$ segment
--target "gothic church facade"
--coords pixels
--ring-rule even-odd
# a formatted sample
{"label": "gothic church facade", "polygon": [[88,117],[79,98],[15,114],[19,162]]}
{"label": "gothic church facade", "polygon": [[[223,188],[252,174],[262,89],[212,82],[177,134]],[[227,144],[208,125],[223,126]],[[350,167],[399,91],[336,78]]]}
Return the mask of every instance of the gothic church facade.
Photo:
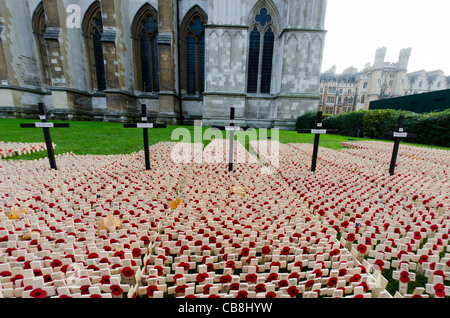
{"label": "gothic church facade", "polygon": [[44,102],[54,118],[81,120],[130,121],[139,118],[140,105],[145,104],[156,121],[172,124],[189,123],[200,118],[205,125],[228,123],[230,107],[235,107],[237,123],[253,127],[292,128],[299,114],[318,109],[320,76],[326,31],[324,27],[327,0],[93,0],[2,0],[0,4],[0,117],[35,117],[37,103]]}

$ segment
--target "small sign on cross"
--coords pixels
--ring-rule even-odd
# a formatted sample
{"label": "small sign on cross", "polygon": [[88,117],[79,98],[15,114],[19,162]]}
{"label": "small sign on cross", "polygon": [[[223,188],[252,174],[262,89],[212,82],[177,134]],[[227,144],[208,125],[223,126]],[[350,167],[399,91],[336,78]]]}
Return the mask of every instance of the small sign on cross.
{"label": "small sign on cross", "polygon": [[333,134],[338,132],[338,130],[332,129],[323,129],[322,127],[323,125],[322,120],[323,116],[323,112],[318,112],[317,117],[316,129],[299,129],[298,132],[300,134],[315,134],[314,147],[312,160],[311,171],[315,173],[317,164],[318,152],[319,148],[320,136],[323,134]]}
{"label": "small sign on cross", "polygon": [[149,141],[148,134],[148,129],[161,128],[167,128],[167,124],[158,124],[148,123],[147,111],[147,107],[145,103],[141,105],[142,117],[142,123],[132,124],[124,124],[124,128],[138,128],[143,129],[144,146],[145,160],[145,164],[146,170],[150,170],[151,169],[150,164]]}
{"label": "small sign on cross", "polygon": [[397,132],[393,132],[394,142],[394,147],[391,160],[389,172],[391,176],[394,174],[395,170],[396,163],[401,139],[408,138],[417,138],[417,134],[404,132],[404,121],[405,117],[400,115],[399,119]]}
{"label": "small sign on cross", "polygon": [[50,128],[70,128],[70,124],[64,123],[48,123],[47,112],[45,105],[46,104],[40,103],[38,105],[39,109],[40,117],[41,122],[38,122],[30,124],[20,124],[20,128],[43,128],[44,136],[46,144],[48,156],[51,168],[52,169],[57,170],[56,160],[55,157],[53,145],[50,130]]}
{"label": "small sign on cross", "polygon": [[235,126],[235,108],[231,106],[230,113],[230,125],[228,126],[213,126],[212,129],[226,131],[230,131],[229,156],[229,167],[228,171],[231,172],[233,171],[234,155],[234,135],[235,131],[248,130],[252,128],[245,128],[237,126]]}

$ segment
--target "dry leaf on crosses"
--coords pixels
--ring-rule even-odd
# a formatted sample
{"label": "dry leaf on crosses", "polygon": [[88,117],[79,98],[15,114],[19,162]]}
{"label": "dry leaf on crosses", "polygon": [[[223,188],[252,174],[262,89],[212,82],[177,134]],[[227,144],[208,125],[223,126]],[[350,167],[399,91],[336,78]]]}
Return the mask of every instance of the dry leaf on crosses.
{"label": "dry leaf on crosses", "polygon": [[178,197],[173,201],[169,201],[169,203],[171,207],[172,210],[175,210],[183,201]]}
{"label": "dry leaf on crosses", "polygon": [[26,233],[22,236],[21,240],[23,241],[30,240],[32,239],[32,233],[38,233],[39,235],[39,232],[35,231],[31,231]]}
{"label": "dry leaf on crosses", "polygon": [[110,226],[111,227],[115,227],[117,229],[122,229],[122,224],[120,220],[116,218],[111,214],[104,218],[98,221],[98,231],[104,230],[109,231]]}
{"label": "dry leaf on crosses", "polygon": [[12,214],[7,215],[10,220],[20,219],[18,218],[20,218],[20,214],[27,214],[27,210],[25,209],[21,209],[23,210],[16,210],[18,211],[14,210],[10,213]]}
{"label": "dry leaf on crosses", "polygon": [[248,189],[244,187],[235,186],[231,186],[230,189],[230,195],[235,194],[241,197],[242,200],[245,196]]}

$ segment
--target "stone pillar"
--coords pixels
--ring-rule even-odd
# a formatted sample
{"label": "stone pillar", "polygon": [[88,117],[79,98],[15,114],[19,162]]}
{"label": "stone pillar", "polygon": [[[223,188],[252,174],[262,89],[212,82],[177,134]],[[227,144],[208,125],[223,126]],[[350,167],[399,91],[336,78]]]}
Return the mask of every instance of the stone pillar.
{"label": "stone pillar", "polygon": [[123,32],[116,32],[120,27],[122,17],[122,13],[121,9],[122,5],[122,0],[103,0],[101,3],[102,8],[103,30],[102,38],[104,61],[105,59],[105,71],[107,88],[104,92],[106,95],[106,101],[108,109],[113,111],[138,112],[136,100],[129,95],[122,92],[122,84],[124,81],[119,72],[119,60],[120,56],[117,50],[118,48],[118,43],[124,40],[121,37]]}
{"label": "stone pillar", "polygon": [[62,34],[62,28],[65,28],[65,25],[61,25],[61,16],[65,17],[66,9],[62,1],[54,0],[43,0],[44,9],[47,19],[48,26],[44,35],[44,39],[46,40],[50,62],[51,80],[51,89],[54,108],[64,109],[73,108],[73,102],[71,97],[67,90],[70,85],[70,79],[66,73],[65,66],[68,61],[64,55],[62,42],[61,38]]}
{"label": "stone pillar", "polygon": [[177,66],[177,31],[176,27],[177,21],[177,9],[176,0],[160,0],[158,10],[158,19],[159,23],[158,36],[159,60],[160,82],[159,102],[160,106],[160,111],[158,121],[170,124],[179,124],[181,119],[180,112],[179,94],[177,86],[178,69]]}
{"label": "stone pillar", "polygon": [[4,26],[0,24],[0,80],[0,84],[3,85],[8,85],[9,81],[9,77],[6,60],[5,57],[5,50],[2,38],[2,35]]}

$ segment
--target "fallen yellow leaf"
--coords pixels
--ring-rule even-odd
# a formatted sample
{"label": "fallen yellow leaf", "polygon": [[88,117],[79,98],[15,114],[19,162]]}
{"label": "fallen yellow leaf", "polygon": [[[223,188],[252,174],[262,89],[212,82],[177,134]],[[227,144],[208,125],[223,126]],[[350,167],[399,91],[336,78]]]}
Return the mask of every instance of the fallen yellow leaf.
{"label": "fallen yellow leaf", "polygon": [[172,210],[174,210],[183,202],[182,199],[181,200],[178,196],[174,201],[169,201],[169,203],[171,207]]}
{"label": "fallen yellow leaf", "polygon": [[120,220],[114,217],[115,216],[111,214],[106,217],[102,219],[98,222],[98,231],[104,230],[109,231],[110,226],[111,227],[115,227],[117,229],[122,229],[122,224]]}
{"label": "fallen yellow leaf", "polygon": [[27,214],[27,210],[26,209],[23,209],[19,210],[13,210],[10,215],[7,215],[10,220],[20,219],[18,218],[20,218],[20,214]]}

